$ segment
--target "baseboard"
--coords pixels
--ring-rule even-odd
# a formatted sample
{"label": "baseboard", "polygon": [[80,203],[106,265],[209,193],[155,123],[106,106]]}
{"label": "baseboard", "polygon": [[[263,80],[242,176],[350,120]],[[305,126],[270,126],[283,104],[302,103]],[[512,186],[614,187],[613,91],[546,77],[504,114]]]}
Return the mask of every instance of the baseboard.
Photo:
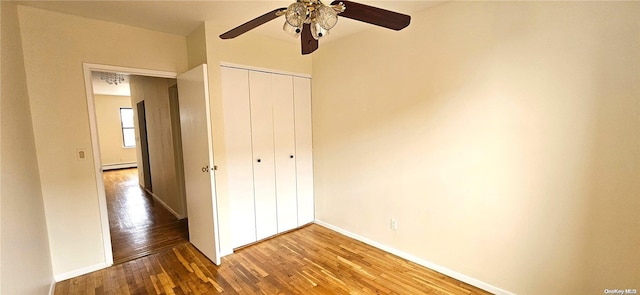
{"label": "baseboard", "polygon": [[179,214],[176,212],[169,206],[160,198],[152,192],[145,188],[143,188],[146,192],[150,194],[154,199],[164,207],[173,215],[178,219],[180,220],[186,218],[187,216]]}
{"label": "baseboard", "polygon": [[498,295],[514,295],[514,293],[507,291],[476,279],[439,265],[415,256],[411,254],[404,252],[369,239],[343,229],[323,221],[316,219],[314,223],[322,226],[369,245],[384,251],[405,259],[453,278],[468,284]]}
{"label": "baseboard", "polygon": [[55,282],[58,282],[86,274],[109,267],[104,263],[100,263],[90,266],[86,267],[69,272],[61,274],[55,275],[54,278]]}
{"label": "baseboard", "polygon": [[50,285],[49,293],[47,294],[51,295],[54,295],[55,291],[55,287],[56,283],[55,279],[53,280],[52,281]]}
{"label": "baseboard", "polygon": [[230,255],[234,253],[233,249],[224,249],[226,250],[221,250],[220,256],[222,257]]}
{"label": "baseboard", "polygon": [[121,169],[130,168],[136,168],[137,166],[137,162],[132,162],[130,163],[126,163],[108,164],[102,165],[102,170],[104,171]]}

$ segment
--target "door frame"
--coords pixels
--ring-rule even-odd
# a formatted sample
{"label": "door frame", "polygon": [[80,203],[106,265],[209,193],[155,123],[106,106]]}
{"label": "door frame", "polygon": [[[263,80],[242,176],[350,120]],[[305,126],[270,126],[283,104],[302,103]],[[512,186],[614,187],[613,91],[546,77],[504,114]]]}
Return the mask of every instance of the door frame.
{"label": "door frame", "polygon": [[93,71],[117,73],[123,73],[123,74],[176,79],[179,74],[175,72],[163,71],[135,68],[116,66],[87,63],[83,63],[83,68],[88,111],[89,117],[89,123],[91,138],[91,147],[93,154],[94,169],[100,214],[101,226],[105,264],[107,267],[113,265],[113,256],[111,240],[104,182],[102,176],[102,162],[100,152],[100,146],[98,136],[94,93],[93,89],[92,76]]}

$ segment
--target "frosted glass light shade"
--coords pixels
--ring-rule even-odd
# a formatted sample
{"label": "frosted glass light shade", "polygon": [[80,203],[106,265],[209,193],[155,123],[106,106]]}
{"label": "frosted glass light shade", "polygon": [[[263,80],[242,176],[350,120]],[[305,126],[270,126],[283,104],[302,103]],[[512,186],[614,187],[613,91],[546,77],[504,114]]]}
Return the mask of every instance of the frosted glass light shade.
{"label": "frosted glass light shade", "polygon": [[315,22],[311,24],[311,32],[314,39],[318,40],[323,37],[329,34],[329,30],[324,29],[319,23]]}
{"label": "frosted glass light shade", "polygon": [[290,5],[287,9],[285,14],[286,22],[290,25],[294,27],[301,27],[307,18],[307,14],[308,10],[305,4],[301,2],[297,2]]}
{"label": "frosted glass light shade", "polygon": [[283,29],[286,33],[295,38],[297,38],[300,34],[302,30],[302,28],[300,27],[295,27],[291,25],[286,21],[285,20],[283,27]]}
{"label": "frosted glass light shade", "polygon": [[328,30],[332,29],[336,25],[338,18],[336,11],[332,8],[324,5],[320,5],[315,12],[316,21],[323,29]]}

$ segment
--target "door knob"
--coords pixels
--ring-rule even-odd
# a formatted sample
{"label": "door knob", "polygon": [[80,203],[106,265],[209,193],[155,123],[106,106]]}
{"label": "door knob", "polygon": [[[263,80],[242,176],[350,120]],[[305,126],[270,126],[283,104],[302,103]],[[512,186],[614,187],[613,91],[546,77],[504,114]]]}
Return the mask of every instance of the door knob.
{"label": "door knob", "polygon": [[202,172],[205,172],[203,173],[209,172],[209,166],[205,166],[201,168]]}

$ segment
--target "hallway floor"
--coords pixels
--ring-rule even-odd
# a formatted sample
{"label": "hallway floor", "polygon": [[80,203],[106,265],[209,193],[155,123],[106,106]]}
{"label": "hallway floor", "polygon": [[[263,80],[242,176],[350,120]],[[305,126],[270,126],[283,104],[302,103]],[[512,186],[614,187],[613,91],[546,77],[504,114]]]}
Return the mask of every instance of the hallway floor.
{"label": "hallway floor", "polygon": [[148,255],[157,253],[188,242],[188,232],[187,219],[179,220],[149,194],[144,191],[139,185],[137,168],[106,171],[103,173],[108,211],[109,221],[114,261],[114,264],[118,264]]}

